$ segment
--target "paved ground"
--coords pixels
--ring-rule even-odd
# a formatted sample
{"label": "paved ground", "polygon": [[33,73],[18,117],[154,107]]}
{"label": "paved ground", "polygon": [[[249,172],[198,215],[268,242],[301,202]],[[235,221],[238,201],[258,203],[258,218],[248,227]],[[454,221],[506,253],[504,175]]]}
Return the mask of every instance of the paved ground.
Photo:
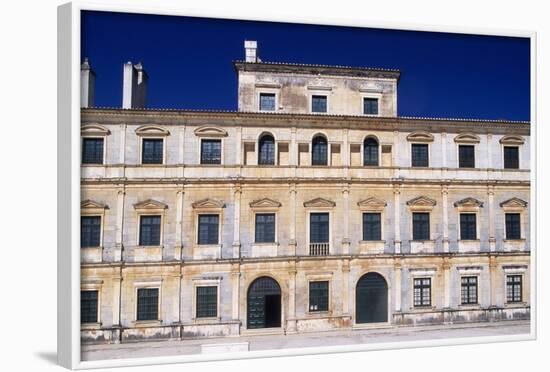
{"label": "paved ground", "polygon": [[201,353],[201,344],[225,344],[249,342],[250,351],[322,346],[351,345],[370,343],[378,343],[452,338],[524,334],[530,332],[529,321],[511,321],[503,323],[488,323],[469,325],[461,325],[439,326],[375,329],[361,329],[292,335],[264,335],[217,338],[197,340],[149,342],[109,345],[88,345],[82,347],[82,360],[98,360],[126,358],[196,354]]}

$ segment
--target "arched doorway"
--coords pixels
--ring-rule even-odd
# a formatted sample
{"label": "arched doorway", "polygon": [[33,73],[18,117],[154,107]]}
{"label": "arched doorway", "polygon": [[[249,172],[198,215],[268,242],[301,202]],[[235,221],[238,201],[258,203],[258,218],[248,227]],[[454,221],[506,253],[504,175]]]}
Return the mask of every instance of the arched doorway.
{"label": "arched doorway", "polygon": [[388,290],[386,281],[380,274],[372,272],[362,276],[357,283],[356,292],[356,323],[365,323],[388,322]]}
{"label": "arched doorway", "polygon": [[264,328],[272,328],[281,327],[281,292],[279,284],[273,279],[269,277],[259,277],[249,287],[247,297],[247,329]]}

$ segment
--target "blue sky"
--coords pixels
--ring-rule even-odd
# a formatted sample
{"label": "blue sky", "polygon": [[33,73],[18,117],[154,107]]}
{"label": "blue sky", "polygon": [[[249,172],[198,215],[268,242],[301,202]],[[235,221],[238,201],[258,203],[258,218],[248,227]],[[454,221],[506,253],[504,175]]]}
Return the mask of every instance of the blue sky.
{"label": "blue sky", "polygon": [[122,65],[127,61],[142,62],[150,77],[148,91],[148,107],[152,108],[237,110],[237,80],[231,61],[244,58],[244,39],[258,40],[260,58],[264,61],[362,66],[400,69],[401,73],[398,94],[398,115],[403,116],[416,116],[522,120],[530,120],[530,44],[528,38],[519,38],[437,33],[279,23],[98,12],[84,12],[82,22],[82,58],[88,57],[96,74],[96,106],[120,107],[122,97]]}

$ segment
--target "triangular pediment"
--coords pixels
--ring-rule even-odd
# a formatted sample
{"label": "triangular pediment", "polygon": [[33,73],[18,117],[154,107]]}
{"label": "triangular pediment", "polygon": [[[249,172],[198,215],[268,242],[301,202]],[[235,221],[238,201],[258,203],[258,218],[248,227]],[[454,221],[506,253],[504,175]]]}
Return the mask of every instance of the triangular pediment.
{"label": "triangular pediment", "polygon": [[434,136],[430,133],[423,131],[418,131],[411,133],[407,136],[407,140],[413,142],[433,142],[434,140]]}
{"label": "triangular pediment", "polygon": [[335,202],[327,199],[321,198],[316,198],[309,201],[304,202],[304,207],[317,208],[331,208],[335,206],[336,204]]}
{"label": "triangular pediment", "polygon": [[135,131],[138,136],[166,136],[170,135],[170,132],[165,128],[160,126],[154,125],[143,125],[139,127],[138,127]]}
{"label": "triangular pediment", "polygon": [[524,138],[518,135],[508,135],[502,137],[499,142],[502,144],[516,145],[520,145],[524,144],[525,141]]}
{"label": "triangular pediment", "polygon": [[509,199],[501,203],[500,204],[501,207],[506,208],[526,208],[528,204],[527,202],[521,199],[515,197],[510,199]]}
{"label": "triangular pediment", "polygon": [[198,201],[192,204],[193,208],[222,208],[224,207],[224,203],[222,201],[214,199],[207,198]]}
{"label": "triangular pediment", "polygon": [[108,206],[105,204],[88,199],[81,202],[81,209],[108,209]]}
{"label": "triangular pediment", "polygon": [[387,204],[386,202],[380,199],[373,197],[368,198],[360,201],[356,204],[360,207],[367,208],[384,208]]}
{"label": "triangular pediment", "polygon": [[251,208],[277,208],[281,206],[281,203],[272,199],[268,198],[264,198],[262,199],[254,200],[249,204]]}
{"label": "triangular pediment", "polygon": [[82,126],[81,127],[81,135],[94,136],[105,136],[111,134],[110,130],[103,126],[98,124],[87,124]]}
{"label": "triangular pediment", "polygon": [[471,197],[467,197],[454,203],[455,208],[456,207],[474,207],[479,208],[483,207],[483,202]]}
{"label": "triangular pediment", "polygon": [[457,143],[470,143],[475,144],[480,142],[480,137],[472,133],[462,133],[457,135],[453,140]]}
{"label": "triangular pediment", "polygon": [[154,199],[150,199],[134,204],[134,208],[137,209],[164,209],[168,208],[168,205],[159,201],[153,200]]}
{"label": "triangular pediment", "polygon": [[418,197],[407,201],[407,205],[409,206],[428,207],[432,207],[436,205],[436,201],[426,196],[420,196]]}
{"label": "triangular pediment", "polygon": [[221,128],[212,126],[202,126],[194,130],[195,135],[201,137],[225,137],[228,135],[227,131]]}

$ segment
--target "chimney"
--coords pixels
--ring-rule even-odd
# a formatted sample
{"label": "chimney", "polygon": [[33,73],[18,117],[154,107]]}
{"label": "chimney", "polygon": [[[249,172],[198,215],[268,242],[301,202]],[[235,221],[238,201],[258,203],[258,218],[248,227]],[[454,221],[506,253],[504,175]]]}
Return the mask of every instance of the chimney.
{"label": "chimney", "polygon": [[81,100],[81,108],[93,107],[95,102],[95,74],[90,65],[88,58],[85,58],[81,66],[80,80],[81,86],[80,92]]}
{"label": "chimney", "polygon": [[244,44],[245,50],[245,61],[248,62],[256,63],[261,62],[261,61],[258,54],[257,41],[255,41],[245,40]]}
{"label": "chimney", "polygon": [[141,63],[133,64],[129,61],[123,65],[123,89],[122,108],[126,109],[137,108],[143,108],[146,106],[147,86],[148,76]]}

